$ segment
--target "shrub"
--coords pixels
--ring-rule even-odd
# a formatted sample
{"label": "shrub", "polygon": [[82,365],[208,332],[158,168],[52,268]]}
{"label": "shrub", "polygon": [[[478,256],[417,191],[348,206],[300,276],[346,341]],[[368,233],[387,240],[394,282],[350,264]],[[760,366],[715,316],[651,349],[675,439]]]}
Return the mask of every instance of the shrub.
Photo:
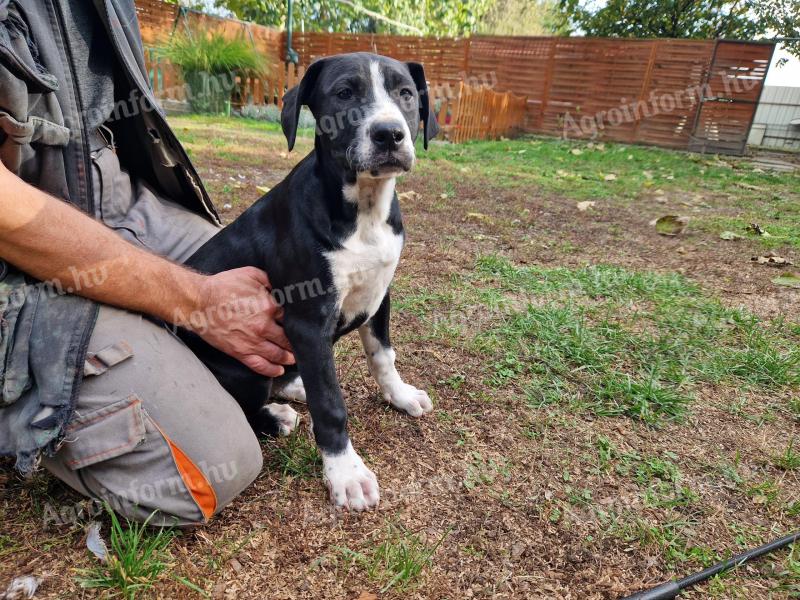
{"label": "shrub", "polygon": [[250,42],[242,38],[229,40],[219,33],[200,32],[175,35],[166,46],[162,48],[161,54],[180,70],[186,84],[189,103],[194,112],[207,113],[222,113],[236,85],[236,76],[259,75],[264,73],[267,63]]}
{"label": "shrub", "polygon": [[[242,107],[239,113],[241,117],[263,121],[280,123],[281,117],[281,109],[274,105],[256,106],[258,105],[249,104]],[[315,127],[315,120],[311,112],[304,107],[301,110],[298,127],[302,129]]]}

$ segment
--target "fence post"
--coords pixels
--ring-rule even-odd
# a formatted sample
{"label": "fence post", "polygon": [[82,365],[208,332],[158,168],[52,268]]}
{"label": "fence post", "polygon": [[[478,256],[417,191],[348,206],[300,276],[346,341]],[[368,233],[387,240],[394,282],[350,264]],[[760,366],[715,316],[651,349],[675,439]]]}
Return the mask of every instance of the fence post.
{"label": "fence post", "polygon": [[464,38],[464,47],[463,68],[464,78],[468,77],[471,73],[470,62],[471,38]]}
{"label": "fence post", "polygon": [[[653,41],[645,76],[642,85],[637,104],[638,105],[646,98],[651,82],[653,69],[658,52],[661,46],[661,42],[657,40]],[[633,130],[631,141],[636,141],[638,137],[638,134],[641,121],[641,116],[635,119],[634,132]]]}
{"label": "fence post", "polygon": [[552,82],[557,42],[557,39],[550,39],[550,50],[545,74],[545,78],[540,106],[540,110],[535,128],[538,130],[543,130],[543,123],[546,109],[549,99]]}

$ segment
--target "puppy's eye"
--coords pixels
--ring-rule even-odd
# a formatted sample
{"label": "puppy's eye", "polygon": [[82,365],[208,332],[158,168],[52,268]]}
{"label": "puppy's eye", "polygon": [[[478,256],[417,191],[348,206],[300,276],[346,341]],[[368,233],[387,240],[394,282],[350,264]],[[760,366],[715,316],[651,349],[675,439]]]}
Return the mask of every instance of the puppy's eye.
{"label": "puppy's eye", "polygon": [[352,90],[348,88],[344,88],[337,93],[337,97],[342,100],[348,100],[352,98],[353,94]]}
{"label": "puppy's eye", "polygon": [[413,94],[412,90],[408,88],[404,88],[400,90],[400,96],[404,98],[410,98],[414,95]]}

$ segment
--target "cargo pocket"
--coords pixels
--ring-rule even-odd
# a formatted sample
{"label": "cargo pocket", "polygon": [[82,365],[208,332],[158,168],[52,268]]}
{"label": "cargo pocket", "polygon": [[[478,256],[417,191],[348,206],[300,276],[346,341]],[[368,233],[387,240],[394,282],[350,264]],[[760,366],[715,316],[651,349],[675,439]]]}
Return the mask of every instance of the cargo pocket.
{"label": "cargo pocket", "polygon": [[134,394],[127,398],[88,413],[76,415],[65,430],[64,442],[57,456],[59,463],[71,471],[75,471],[85,490],[95,497],[115,502],[117,508],[136,508],[143,519],[155,511],[192,523],[209,520],[217,508],[216,493],[202,470],[161,429],[143,407],[140,399]]}
{"label": "cargo pocket", "polygon": [[65,430],[65,442],[61,449],[63,463],[71,470],[77,470],[130,453],[146,439],[145,418],[140,399],[133,395],[127,398],[84,415],[76,415]]}

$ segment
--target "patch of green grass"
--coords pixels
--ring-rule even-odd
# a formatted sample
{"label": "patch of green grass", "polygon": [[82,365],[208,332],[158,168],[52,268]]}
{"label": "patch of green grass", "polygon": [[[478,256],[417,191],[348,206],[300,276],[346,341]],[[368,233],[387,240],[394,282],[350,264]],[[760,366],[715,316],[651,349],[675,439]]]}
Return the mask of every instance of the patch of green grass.
{"label": "patch of green grass", "polygon": [[794,449],[794,437],[788,445],[782,454],[773,457],[772,461],[775,466],[783,470],[787,471],[800,469],[800,452]]}
{"label": "patch of green grass", "polygon": [[510,467],[507,460],[497,460],[490,458],[486,458],[478,452],[472,452],[471,461],[467,468],[467,472],[463,481],[464,486],[470,490],[482,485],[492,485],[498,477],[505,481],[509,480],[511,476]]}
{"label": "patch of green grass", "polygon": [[346,548],[339,548],[339,552],[345,560],[362,568],[370,580],[379,581],[382,585],[380,592],[384,593],[393,588],[399,591],[407,590],[420,579],[423,570],[432,563],[432,557],[449,533],[449,529],[434,543],[429,543],[420,536],[400,526],[391,525],[381,542],[374,540],[373,547],[363,552],[359,552]]}
{"label": "patch of green grass", "polygon": [[772,505],[778,500],[780,491],[777,485],[773,481],[767,480],[759,483],[748,485],[745,490],[746,494],[752,498],[755,504]]}
{"label": "patch of green grass", "polygon": [[608,513],[603,513],[599,515],[601,522],[605,525],[607,534],[624,540],[629,543],[637,543],[643,547],[655,547],[661,551],[667,568],[673,568],[683,563],[697,564],[704,567],[711,565],[720,558],[714,551],[707,547],[691,545],[691,531],[692,523],[683,519],[672,519],[661,523],[653,524],[638,514],[628,512],[620,514]]}
{"label": "patch of green grass", "polygon": [[111,523],[110,544],[107,563],[94,566],[80,572],[79,583],[83,588],[103,590],[110,595],[120,595],[127,600],[131,600],[153,588],[155,584],[172,566],[172,558],[167,548],[176,535],[173,530],[164,528],[156,529],[148,529],[149,520],[142,524],[125,520],[124,527],[115,513],[109,507],[108,511]]}
{"label": "patch of green grass", "polygon": [[654,425],[663,419],[680,419],[693,399],[693,387],[699,382],[728,383],[753,388],[782,389],[800,384],[800,350],[794,328],[781,320],[764,321],[742,311],[726,308],[719,301],[704,294],[696,284],[677,274],[641,273],[603,265],[575,269],[517,266],[498,256],[484,256],[477,260],[475,271],[461,285],[471,302],[480,302],[485,286],[506,293],[506,301],[496,300],[491,324],[474,337],[472,349],[492,356],[485,382],[492,387],[514,386],[527,391],[531,404],[539,407],[565,398],[571,408],[586,410],[601,416],[628,416]]}
{"label": "patch of green grass", "polygon": [[789,398],[788,407],[795,420],[800,421],[800,396],[794,396]]}
{"label": "patch of green grass", "polygon": [[795,543],[790,546],[790,550],[785,562],[782,567],[778,572],[780,578],[779,589],[788,593],[788,597],[795,598],[800,597],[800,544]]}
{"label": "patch of green grass", "polygon": [[543,190],[578,199],[631,198],[659,189],[666,192],[683,191],[713,195],[724,193],[747,199],[757,196],[771,202],[774,197],[796,197],[800,177],[796,174],[760,172],[745,160],[726,159],[661,149],[610,143],[573,142],[549,138],[523,138],[515,140],[469,142],[457,145],[433,144],[426,156],[427,168],[440,170],[449,165],[459,169],[459,176],[492,181],[501,186],[537,186]]}
{"label": "patch of green grass", "polygon": [[321,469],[322,461],[316,445],[301,432],[296,430],[287,437],[275,440],[271,447],[273,451],[271,464],[271,468],[278,470],[285,476],[304,478],[311,478],[317,476]]}
{"label": "patch of green grass", "polygon": [[595,442],[598,455],[599,468],[603,471],[607,471],[613,458],[617,457],[617,449],[607,437],[600,435]]}

